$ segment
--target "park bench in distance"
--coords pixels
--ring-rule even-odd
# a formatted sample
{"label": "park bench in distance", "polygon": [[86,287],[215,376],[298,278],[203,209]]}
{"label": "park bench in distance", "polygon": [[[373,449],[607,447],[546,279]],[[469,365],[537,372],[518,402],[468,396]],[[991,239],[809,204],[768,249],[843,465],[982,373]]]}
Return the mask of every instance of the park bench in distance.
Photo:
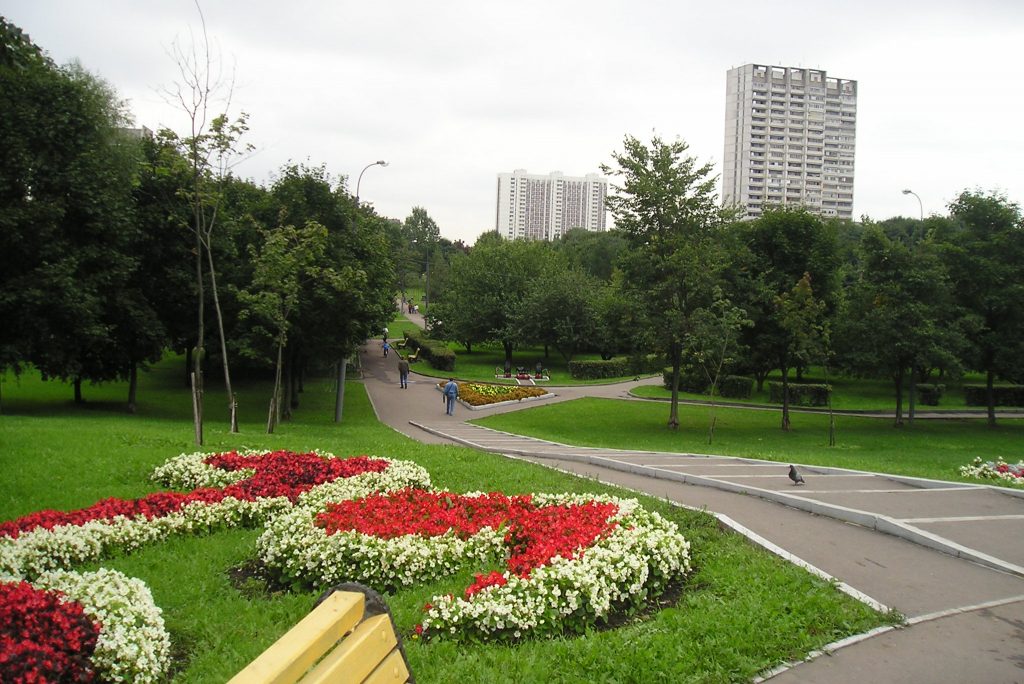
{"label": "park bench in distance", "polygon": [[341,684],[407,682],[414,681],[390,614],[380,595],[368,588],[353,584],[345,584],[328,591],[310,613],[233,678],[228,684]]}

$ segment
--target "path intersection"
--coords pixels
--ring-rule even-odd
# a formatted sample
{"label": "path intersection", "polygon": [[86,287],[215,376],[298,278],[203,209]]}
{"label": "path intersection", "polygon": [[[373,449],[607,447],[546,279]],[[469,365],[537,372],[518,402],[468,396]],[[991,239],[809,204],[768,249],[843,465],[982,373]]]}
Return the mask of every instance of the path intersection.
{"label": "path intersection", "polygon": [[[495,413],[523,409],[536,404],[516,404],[474,411],[459,405],[454,416],[445,416],[434,378],[411,373],[408,391],[399,388],[396,359],[384,358],[372,342],[361,353],[364,383],[380,421],[421,442],[459,444],[533,462],[636,490],[715,514],[721,522],[768,549],[823,576],[835,579],[840,588],[880,609],[895,609],[906,617],[905,627],[884,629],[834,645],[826,654],[763,676],[774,684],[872,682],[955,683],[1024,682],[1024,533],[1024,491],[798,464],[807,485],[796,486],[788,479],[788,464],[744,458],[577,447],[504,433],[463,422]],[[545,403],[591,396],[626,398],[641,381],[613,385],[548,388],[558,395]]]}

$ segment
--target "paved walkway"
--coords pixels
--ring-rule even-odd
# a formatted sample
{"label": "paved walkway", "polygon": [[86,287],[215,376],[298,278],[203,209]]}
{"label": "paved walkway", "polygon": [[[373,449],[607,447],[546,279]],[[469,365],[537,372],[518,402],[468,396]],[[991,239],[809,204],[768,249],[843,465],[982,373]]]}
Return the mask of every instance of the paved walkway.
{"label": "paved walkway", "polygon": [[[836,579],[842,589],[878,607],[896,609],[907,617],[907,625],[842,644],[827,657],[820,657],[770,676],[772,683],[819,682],[1024,682],[1024,536],[1017,531],[1024,517],[1024,499],[1016,491],[798,464],[807,484],[795,487],[787,478],[788,465],[750,459],[575,447],[502,433],[463,422],[477,417],[537,405],[520,403],[479,411],[457,407],[455,416],[445,416],[435,379],[412,373],[409,390],[399,389],[395,357],[384,359],[373,343],[362,354],[363,376],[380,420],[423,442],[460,444],[528,460],[708,510],[757,543],[814,571]],[[652,380],[595,387],[550,388],[558,395],[542,402],[564,401],[582,396],[629,398],[629,389]]]}

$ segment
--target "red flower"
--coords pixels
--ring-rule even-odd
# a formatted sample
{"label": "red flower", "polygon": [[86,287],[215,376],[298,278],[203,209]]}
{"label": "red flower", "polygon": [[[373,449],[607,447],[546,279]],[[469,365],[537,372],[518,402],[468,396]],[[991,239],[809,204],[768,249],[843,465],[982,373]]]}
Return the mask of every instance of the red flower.
{"label": "red flower", "polygon": [[62,593],[39,590],[24,582],[0,583],[0,682],[15,684],[41,682],[92,682],[94,675],[91,659],[96,645],[100,627],[85,615],[81,604],[64,599]]}
{"label": "red flower", "polygon": [[[506,529],[505,541],[510,550],[507,568],[525,578],[533,568],[547,564],[555,555],[570,559],[580,556],[584,549],[615,528],[616,523],[608,521],[618,510],[616,504],[595,502],[537,507],[529,496],[507,496],[497,493],[466,497],[444,492],[405,489],[397,492],[372,495],[361,499],[334,503],[316,517],[315,524],[325,529],[328,535],[347,530],[388,539],[413,534],[429,537],[444,535],[450,531],[464,539],[475,535],[483,528]],[[500,572],[477,577],[477,581],[467,591],[467,598],[486,586],[506,583]]]}
{"label": "red flower", "polygon": [[286,451],[277,451],[257,456],[244,456],[234,452],[214,455],[204,460],[211,466],[231,471],[246,468],[254,469],[255,473],[249,478],[220,489],[202,488],[188,493],[158,492],[135,500],[106,499],[86,508],[70,511],[43,510],[8,522],[0,523],[0,535],[15,538],[21,534],[39,528],[49,529],[61,525],[81,525],[92,520],[113,518],[117,516],[155,518],[179,511],[184,505],[195,502],[217,503],[227,497],[250,501],[263,497],[285,497],[294,502],[301,494],[315,486],[340,478],[345,478],[368,472],[381,472],[387,469],[388,461],[362,456],[345,459],[335,458],[323,458],[314,453],[298,454]]}

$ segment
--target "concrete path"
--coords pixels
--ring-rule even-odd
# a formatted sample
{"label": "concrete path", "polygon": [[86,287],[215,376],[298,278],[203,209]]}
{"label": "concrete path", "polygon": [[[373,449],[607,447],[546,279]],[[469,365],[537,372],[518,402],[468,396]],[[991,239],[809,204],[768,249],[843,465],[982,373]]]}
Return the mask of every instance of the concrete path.
{"label": "concrete path", "polygon": [[[836,579],[842,589],[880,608],[893,608],[907,617],[907,625],[840,644],[829,655],[764,675],[774,683],[817,682],[1024,682],[1024,536],[1018,531],[1024,518],[1024,500],[1018,491],[797,464],[807,483],[796,487],[787,478],[788,465],[749,459],[576,447],[502,433],[463,422],[482,416],[537,405],[518,403],[477,412],[458,407],[455,416],[446,416],[435,379],[412,373],[409,390],[399,389],[396,358],[383,359],[378,346],[371,344],[362,353],[363,378],[380,420],[423,442],[460,444],[531,461],[707,510],[757,543],[815,572]],[[550,388],[557,396],[541,403],[564,401],[583,396],[625,397],[639,382],[592,387]]]}

